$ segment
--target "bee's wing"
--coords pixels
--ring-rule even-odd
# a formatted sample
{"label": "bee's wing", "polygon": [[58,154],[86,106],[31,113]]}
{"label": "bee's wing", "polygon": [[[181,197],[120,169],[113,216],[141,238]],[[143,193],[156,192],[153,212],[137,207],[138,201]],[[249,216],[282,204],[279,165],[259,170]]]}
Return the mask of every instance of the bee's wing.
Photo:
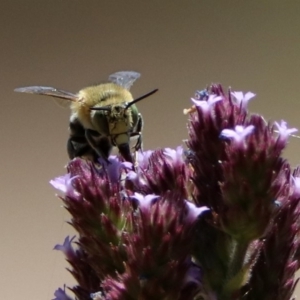
{"label": "bee's wing", "polygon": [[78,101],[78,96],[75,94],[65,91],[51,87],[37,86],[28,86],[30,87],[25,87],[17,88],[13,91],[18,92],[27,93],[44,95],[48,96],[52,96],[58,99],[54,99],[56,103],[60,106],[64,107],[68,107],[69,105],[69,101]]}
{"label": "bee's wing", "polygon": [[123,87],[129,90],[133,83],[141,76],[140,73],[133,71],[122,71],[111,74],[109,77],[109,81],[110,81]]}

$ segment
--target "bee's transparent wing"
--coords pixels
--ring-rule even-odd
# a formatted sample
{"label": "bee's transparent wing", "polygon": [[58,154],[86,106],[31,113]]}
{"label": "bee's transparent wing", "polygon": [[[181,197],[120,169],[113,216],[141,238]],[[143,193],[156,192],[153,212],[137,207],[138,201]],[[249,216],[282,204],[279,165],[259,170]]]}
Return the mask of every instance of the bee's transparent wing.
{"label": "bee's transparent wing", "polygon": [[121,71],[110,75],[108,80],[123,87],[129,90],[132,85],[141,75],[140,73],[133,71]]}
{"label": "bee's transparent wing", "polygon": [[44,95],[49,96],[51,96],[55,98],[57,98],[53,100],[60,106],[63,107],[69,107],[69,101],[76,101],[78,100],[78,96],[72,93],[66,91],[51,87],[37,86],[27,86],[29,87],[25,87],[17,88],[13,91],[18,92],[27,93]]}

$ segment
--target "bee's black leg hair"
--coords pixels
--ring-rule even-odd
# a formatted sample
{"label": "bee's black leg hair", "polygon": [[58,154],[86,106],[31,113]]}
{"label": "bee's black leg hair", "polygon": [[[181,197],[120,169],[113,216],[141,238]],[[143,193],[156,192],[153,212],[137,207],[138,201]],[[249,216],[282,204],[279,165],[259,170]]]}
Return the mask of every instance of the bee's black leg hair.
{"label": "bee's black leg hair", "polygon": [[89,144],[85,136],[85,130],[84,128],[78,120],[79,119],[73,119],[69,124],[70,137],[69,138],[67,142],[67,150],[69,158],[72,159],[76,157],[85,157],[90,159],[94,161],[98,161],[97,160],[98,155],[97,154],[94,150]]}
{"label": "bee's black leg hair", "polygon": [[133,160],[132,155],[130,150],[130,146],[129,143],[125,143],[118,146],[118,148],[120,153],[125,160],[129,162],[133,163]]}
{"label": "bee's black leg hair", "polygon": [[101,157],[107,161],[108,163],[108,158],[112,147],[111,143],[108,137],[102,135],[95,131],[90,129],[86,129],[85,132],[85,136],[90,146],[95,150],[99,157]]}
{"label": "bee's black leg hair", "polygon": [[143,125],[143,119],[140,113],[138,116],[138,119],[136,127],[136,131],[131,133],[130,137],[137,136],[137,135],[139,136],[137,140],[135,147],[134,145],[134,150],[136,151],[141,150],[143,149],[142,136],[141,131],[142,133]]}
{"label": "bee's black leg hair", "polygon": [[97,161],[98,154],[95,152],[86,141],[82,143],[80,142],[74,141],[74,138],[72,137],[68,139],[67,144],[67,149],[68,155],[71,160],[75,158],[76,157],[85,157],[90,159],[94,161]]}

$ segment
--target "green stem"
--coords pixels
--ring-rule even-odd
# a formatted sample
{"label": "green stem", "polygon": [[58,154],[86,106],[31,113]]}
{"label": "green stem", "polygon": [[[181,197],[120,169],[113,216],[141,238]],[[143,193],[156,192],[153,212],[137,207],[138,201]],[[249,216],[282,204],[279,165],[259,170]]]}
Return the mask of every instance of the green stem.
{"label": "green stem", "polygon": [[223,293],[224,298],[221,299],[236,299],[231,297],[232,296],[236,294],[239,290],[244,282],[244,276],[243,267],[249,243],[244,241],[236,241],[233,249],[232,258],[228,268],[227,276],[226,281],[223,288]]}
{"label": "green stem", "polygon": [[244,264],[245,257],[248,247],[249,243],[247,242],[242,242],[236,242],[235,246],[233,250],[233,254],[231,262],[229,266],[228,275],[228,279],[229,279],[236,275],[239,270],[243,267],[243,262]]}

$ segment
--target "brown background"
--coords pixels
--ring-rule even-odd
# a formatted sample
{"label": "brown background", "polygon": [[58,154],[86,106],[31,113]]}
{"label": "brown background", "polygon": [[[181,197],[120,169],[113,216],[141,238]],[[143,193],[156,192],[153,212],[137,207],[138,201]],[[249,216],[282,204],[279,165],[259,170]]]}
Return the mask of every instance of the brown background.
{"label": "brown background", "polygon": [[[135,70],[142,73],[141,79],[134,85],[132,92],[136,96],[158,87],[160,92],[138,105],[146,123],[144,133],[145,149],[179,145],[186,136],[186,117],[182,115],[182,109],[190,105],[190,98],[196,89],[201,89],[211,82],[221,82],[226,86],[231,85],[234,90],[253,91],[259,95],[251,102],[251,110],[262,114],[274,120],[286,119],[292,127],[300,127],[299,115],[300,103],[300,33],[300,1],[217,1],[213,0],[199,1],[147,1],[129,0],[125,1],[27,0],[2,0],[0,4],[0,58],[0,81],[2,93],[0,115],[1,146],[0,167],[0,235],[0,299],[51,299],[56,288],[65,282],[73,283],[65,268],[63,254],[51,250],[56,243],[61,243],[66,235],[72,233],[71,228],[63,222],[69,218],[47,181],[63,173],[67,158],[65,147],[69,112],[54,105],[52,101],[43,97],[12,93],[15,87],[29,85],[49,85],[75,92],[84,86],[105,80],[109,74],[119,70]],[[286,155],[294,166],[299,162],[300,140],[291,139]]]}

